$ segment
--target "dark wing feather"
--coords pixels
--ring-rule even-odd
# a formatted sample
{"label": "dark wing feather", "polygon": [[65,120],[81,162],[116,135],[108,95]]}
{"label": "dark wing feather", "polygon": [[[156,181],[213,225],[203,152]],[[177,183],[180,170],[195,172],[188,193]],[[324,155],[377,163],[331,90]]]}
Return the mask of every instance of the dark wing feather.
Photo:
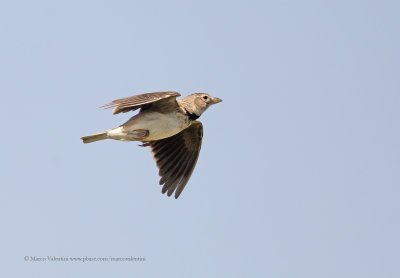
{"label": "dark wing feather", "polygon": [[158,92],[142,94],[120,99],[115,100],[105,105],[101,106],[101,108],[114,108],[113,114],[124,113],[130,111],[132,111],[155,102],[164,101],[169,101],[174,98],[181,96],[178,92],[166,91],[168,92]]}
{"label": "dark wing feather", "polygon": [[170,197],[175,190],[175,198],[178,198],[191,176],[199,156],[202,142],[203,130],[202,123],[198,121],[194,121],[189,127],[174,136],[164,139],[150,142],[150,147],[159,170],[159,175],[161,176],[160,185],[164,185],[162,189],[162,193],[167,193]]}

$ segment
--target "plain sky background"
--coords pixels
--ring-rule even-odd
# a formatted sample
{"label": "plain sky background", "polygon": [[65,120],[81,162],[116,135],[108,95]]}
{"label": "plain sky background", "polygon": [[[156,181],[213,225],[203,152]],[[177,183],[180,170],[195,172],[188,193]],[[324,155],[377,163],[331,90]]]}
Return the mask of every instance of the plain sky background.
{"label": "plain sky background", "polygon": [[[333,277],[400,277],[400,223],[400,134],[399,130],[400,78],[400,1],[4,1],[0,2],[1,181],[0,194],[1,238],[0,277]],[[203,146],[194,174],[178,200],[162,195],[156,167],[148,149],[138,147],[136,142],[103,141],[85,146],[78,138],[122,124],[133,114],[114,115],[97,107],[114,99],[159,90],[176,90],[185,95],[195,92],[207,92],[225,101],[210,108],[200,119],[204,126]],[[147,262],[24,262],[24,256],[93,257],[145,257]]]}

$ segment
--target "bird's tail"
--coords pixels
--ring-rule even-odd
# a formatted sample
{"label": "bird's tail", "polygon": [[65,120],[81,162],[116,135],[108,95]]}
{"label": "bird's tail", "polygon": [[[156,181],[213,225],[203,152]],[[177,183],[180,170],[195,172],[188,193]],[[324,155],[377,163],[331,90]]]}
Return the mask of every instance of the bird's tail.
{"label": "bird's tail", "polygon": [[96,141],[103,140],[108,138],[107,131],[105,131],[103,132],[87,136],[82,137],[79,139],[82,139],[84,144],[88,143],[91,143]]}

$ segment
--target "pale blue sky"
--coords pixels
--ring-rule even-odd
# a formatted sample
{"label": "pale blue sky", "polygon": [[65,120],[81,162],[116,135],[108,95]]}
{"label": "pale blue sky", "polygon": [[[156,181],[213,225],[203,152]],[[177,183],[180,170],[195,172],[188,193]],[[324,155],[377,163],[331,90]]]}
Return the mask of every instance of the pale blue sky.
{"label": "pale blue sky", "polygon": [[[399,115],[400,91],[399,65],[400,61],[400,5],[398,1],[53,1],[4,1],[0,1],[0,73],[2,145],[0,206],[1,226],[0,277],[301,277],[310,278],[399,277],[400,149]],[[201,118],[204,126],[203,146],[197,166],[189,183],[178,200],[161,195],[156,166],[148,150],[131,142],[105,141],[83,146],[79,137],[120,125],[132,115],[114,115],[97,107],[114,99],[158,90],[176,90],[185,95],[194,92],[207,92],[225,101],[209,109]],[[145,256],[145,263],[114,262],[24,262],[24,256],[95,257]]]}

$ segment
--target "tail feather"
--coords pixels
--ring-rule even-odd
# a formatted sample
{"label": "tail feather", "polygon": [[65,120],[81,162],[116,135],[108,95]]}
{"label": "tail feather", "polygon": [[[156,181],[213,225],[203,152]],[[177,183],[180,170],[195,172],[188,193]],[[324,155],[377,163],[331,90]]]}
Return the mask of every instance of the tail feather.
{"label": "tail feather", "polygon": [[103,132],[87,136],[82,137],[79,139],[82,139],[84,144],[89,143],[91,143],[97,141],[107,139],[107,131]]}

